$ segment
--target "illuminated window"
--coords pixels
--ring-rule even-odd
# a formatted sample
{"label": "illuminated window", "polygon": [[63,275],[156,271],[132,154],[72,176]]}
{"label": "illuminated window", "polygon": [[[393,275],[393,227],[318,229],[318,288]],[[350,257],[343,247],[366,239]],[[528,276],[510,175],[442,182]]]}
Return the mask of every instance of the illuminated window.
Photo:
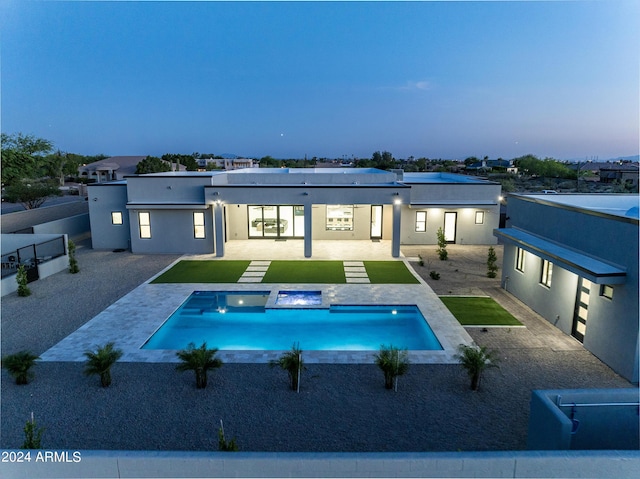
{"label": "illuminated window", "polygon": [[113,212],[111,213],[112,223],[114,225],[122,225],[123,223],[123,219],[122,212],[118,212]]}
{"label": "illuminated window", "polygon": [[140,238],[147,239],[151,238],[150,221],[150,212],[139,212],[138,214],[140,234]]}
{"label": "illuminated window", "polygon": [[484,211],[476,211],[475,216],[475,224],[483,224],[484,222]]}
{"label": "illuminated window", "polygon": [[353,205],[326,205],[326,230],[337,231],[353,231],[353,221],[354,209]]}
{"label": "illuminated window", "polygon": [[519,272],[524,272],[525,252],[522,248],[517,248],[516,266],[516,270],[521,271]]}
{"label": "illuminated window", "polygon": [[417,211],[416,213],[415,230],[417,232],[426,232],[426,217],[427,213],[423,211]]}
{"label": "illuminated window", "polygon": [[543,260],[542,266],[541,277],[540,283],[549,288],[551,285],[552,276],[553,268],[553,263],[546,260]]}
{"label": "illuminated window", "polygon": [[613,286],[604,284],[601,287],[600,295],[606,298],[611,300],[613,297]]}
{"label": "illuminated window", "polygon": [[194,238],[201,239],[205,238],[205,223],[204,212],[193,212],[194,230]]}

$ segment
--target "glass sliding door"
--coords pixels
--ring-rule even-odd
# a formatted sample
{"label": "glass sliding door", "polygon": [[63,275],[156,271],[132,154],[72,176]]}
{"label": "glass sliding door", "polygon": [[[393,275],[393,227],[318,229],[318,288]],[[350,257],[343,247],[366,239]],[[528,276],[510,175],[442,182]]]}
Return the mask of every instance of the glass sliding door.
{"label": "glass sliding door", "polygon": [[371,205],[371,224],[370,235],[371,239],[382,239],[382,215],[383,209],[382,205]]}
{"label": "glass sliding door", "polygon": [[265,206],[257,205],[248,205],[248,220],[249,238],[284,238],[303,237],[304,233],[304,210],[302,206],[286,205],[269,205]]}

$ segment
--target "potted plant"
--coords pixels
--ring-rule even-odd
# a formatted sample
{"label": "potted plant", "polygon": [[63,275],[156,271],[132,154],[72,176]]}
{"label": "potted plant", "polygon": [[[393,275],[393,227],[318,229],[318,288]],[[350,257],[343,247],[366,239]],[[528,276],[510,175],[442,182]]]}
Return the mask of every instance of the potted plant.
{"label": "potted plant", "polygon": [[285,353],[276,360],[271,360],[268,364],[272,367],[278,366],[287,371],[289,377],[291,389],[299,392],[299,382],[301,371],[304,367],[302,357],[302,351],[299,347],[299,343],[294,343],[291,350]]}
{"label": "potted plant", "polygon": [[475,391],[479,388],[483,372],[488,368],[499,367],[497,363],[498,359],[493,351],[489,351],[484,347],[474,344],[470,346],[461,344],[458,348],[458,352],[455,356],[466,371],[471,379],[471,389]]}
{"label": "potted plant", "polygon": [[114,348],[114,342],[110,342],[99,348],[95,352],[91,351],[86,351],[84,354],[87,358],[85,370],[85,375],[100,375],[101,387],[108,387],[112,382],[110,370],[112,366],[123,354],[121,350]]}
{"label": "potted plant", "polygon": [[6,356],[2,360],[2,367],[6,368],[11,376],[15,378],[16,384],[21,385],[26,385],[33,376],[33,372],[29,370],[35,365],[35,361],[41,358],[28,351],[24,350],[17,353]]}
{"label": "potted plant", "polygon": [[196,379],[196,388],[201,389],[206,388],[207,384],[207,373],[209,370],[221,367],[223,363],[219,358],[215,358],[216,353],[218,352],[218,348],[208,349],[205,341],[201,346],[196,348],[194,343],[190,343],[185,350],[178,351],[176,354],[182,363],[175,367],[179,371],[183,371],[194,370]]}
{"label": "potted plant", "polygon": [[384,372],[385,388],[389,389],[397,388],[397,377],[406,373],[409,366],[409,359],[407,349],[400,350],[392,345],[386,346],[382,344],[379,351],[375,356],[375,364]]}

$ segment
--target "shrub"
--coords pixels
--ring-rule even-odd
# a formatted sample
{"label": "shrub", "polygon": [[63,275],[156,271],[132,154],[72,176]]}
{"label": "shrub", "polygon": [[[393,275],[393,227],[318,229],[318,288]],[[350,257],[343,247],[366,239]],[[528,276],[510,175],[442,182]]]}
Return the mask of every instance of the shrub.
{"label": "shrub", "polygon": [[469,346],[461,344],[458,348],[459,353],[454,356],[459,360],[461,364],[468,374],[471,379],[471,390],[478,390],[483,372],[488,368],[499,367],[497,364],[498,359],[493,351],[489,351],[484,347],[479,346],[475,344]]}
{"label": "shrub", "polygon": [[76,257],[75,256],[76,247],[74,242],[70,239],[68,242],[69,271],[71,274],[75,274],[79,272],[79,269]]}
{"label": "shrub", "polygon": [[229,451],[233,452],[238,451],[238,448],[235,441],[235,437],[228,442],[225,439],[223,424],[222,420],[220,420],[220,427],[218,431],[218,447],[220,451]]}
{"label": "shrub", "polygon": [[197,349],[194,343],[189,343],[186,350],[178,351],[176,354],[182,363],[175,367],[179,371],[183,371],[194,370],[196,379],[196,388],[201,389],[206,388],[207,384],[207,373],[209,370],[222,367],[223,362],[219,358],[215,358],[216,353],[218,352],[218,348],[208,349],[205,342]]}
{"label": "shrub", "polygon": [[491,246],[488,251],[487,266],[487,276],[490,278],[495,278],[497,274],[498,268],[497,263],[497,257],[494,248]]}
{"label": "shrub", "polygon": [[27,285],[28,281],[26,270],[23,264],[19,265],[17,270],[16,279],[18,286],[17,292],[19,296],[25,297],[30,295],[31,291]]}
{"label": "shrub", "polygon": [[406,373],[409,366],[409,359],[407,349],[400,350],[392,345],[389,346],[381,345],[379,352],[375,356],[375,364],[384,372],[385,388],[388,389],[393,389],[396,378]]}
{"label": "shrub", "polygon": [[419,260],[419,264],[420,266],[424,266],[425,262],[424,264],[424,260],[422,256],[422,255],[419,254],[418,256]]}
{"label": "shrub", "polygon": [[430,271],[429,276],[434,280],[439,280],[440,278],[440,274],[438,272],[434,271]]}
{"label": "shrub", "polygon": [[7,356],[2,359],[2,367],[6,368],[11,376],[15,378],[16,384],[21,385],[27,384],[34,375],[30,370],[35,364],[35,361],[41,358],[27,351],[20,351],[20,352]]}
{"label": "shrub", "polygon": [[447,243],[445,239],[444,231],[440,226],[437,231],[437,241],[438,247],[437,252],[440,260],[448,260],[448,253],[446,249]]}
{"label": "shrub", "polygon": [[108,387],[112,382],[110,370],[112,366],[122,355],[122,351],[118,349],[114,349],[114,342],[109,342],[105,346],[97,348],[96,352],[90,351],[86,351],[84,354],[87,358],[85,370],[85,375],[100,375],[101,387]]}
{"label": "shrub", "polygon": [[25,436],[25,440],[22,446],[21,445],[21,449],[41,449],[41,440],[44,429],[42,428],[38,428],[34,418],[33,411],[31,414],[31,418],[25,425],[24,429]]}
{"label": "shrub", "polygon": [[299,343],[294,343],[291,350],[285,353],[276,360],[271,360],[268,364],[272,367],[278,366],[284,370],[286,370],[288,374],[290,382],[290,386],[292,390],[299,391],[299,379],[302,369],[304,369],[304,363],[302,359],[302,351],[299,347]]}

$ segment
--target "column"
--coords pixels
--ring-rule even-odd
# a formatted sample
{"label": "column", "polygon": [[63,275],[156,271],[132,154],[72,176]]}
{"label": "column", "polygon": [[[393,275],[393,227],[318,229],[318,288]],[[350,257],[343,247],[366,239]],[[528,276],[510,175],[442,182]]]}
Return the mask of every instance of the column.
{"label": "column", "polygon": [[312,256],[312,205],[310,202],[304,204],[304,255],[307,259]]}
{"label": "column", "polygon": [[392,257],[396,258],[400,256],[400,245],[401,223],[401,212],[402,204],[396,200],[393,205],[392,228]]}
{"label": "column", "polygon": [[214,224],[214,243],[215,253],[217,257],[224,257],[224,219],[223,210],[224,206],[220,203],[216,202],[213,206]]}

